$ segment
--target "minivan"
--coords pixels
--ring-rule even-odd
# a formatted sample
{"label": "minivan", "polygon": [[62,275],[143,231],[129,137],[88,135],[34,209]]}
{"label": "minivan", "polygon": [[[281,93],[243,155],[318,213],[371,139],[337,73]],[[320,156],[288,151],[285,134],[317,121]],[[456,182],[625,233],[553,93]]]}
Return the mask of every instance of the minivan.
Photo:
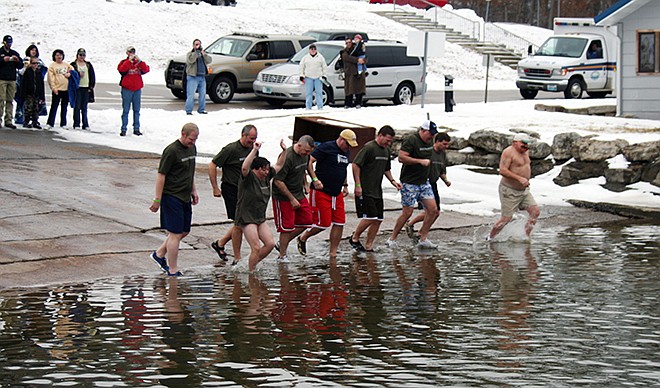
{"label": "minivan", "polygon": [[[416,94],[422,91],[423,63],[421,58],[407,56],[405,44],[397,42],[374,41],[370,40],[367,49],[367,57],[368,75],[366,79],[366,94],[362,100],[383,99],[391,100],[395,104],[410,104]],[[289,61],[265,69],[260,72],[253,84],[254,93],[273,106],[281,106],[287,101],[305,101],[305,88],[299,78],[299,64],[302,58],[309,51],[308,46],[297,52]],[[324,106],[330,102],[344,100],[343,68],[338,64],[340,51],[344,48],[344,42],[336,41],[323,41],[314,43],[319,53],[325,58],[327,66],[328,82],[323,89]]]}

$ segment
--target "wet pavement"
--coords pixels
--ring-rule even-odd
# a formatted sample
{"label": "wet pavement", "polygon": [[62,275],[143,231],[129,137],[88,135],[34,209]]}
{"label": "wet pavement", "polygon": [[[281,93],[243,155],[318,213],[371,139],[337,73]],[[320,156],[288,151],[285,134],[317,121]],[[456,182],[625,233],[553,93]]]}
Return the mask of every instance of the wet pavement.
{"label": "wet pavement", "polygon": [[[159,155],[119,150],[92,145],[67,143],[50,132],[10,130],[2,128],[0,135],[0,289],[75,282],[153,273],[158,270],[148,256],[166,236],[159,228],[159,217],[148,210],[153,193]],[[206,165],[198,165],[196,180],[201,202],[194,208],[192,232],[181,244],[180,262],[183,268],[204,267],[218,263],[217,255],[208,247],[211,241],[224,233],[229,226],[222,200],[213,197],[208,180]],[[487,229],[494,219],[444,211],[434,226],[431,238],[438,241],[473,236],[476,230]],[[544,207],[541,221],[544,226],[589,224],[624,219],[616,215],[568,207]],[[384,242],[400,210],[400,203],[386,200],[386,213],[377,242]],[[322,249],[327,235],[323,233],[309,244],[312,251]],[[349,213],[344,232],[344,238],[356,227],[357,219]],[[340,246],[340,250],[350,250],[345,239]],[[346,209],[355,209],[350,197]],[[243,244],[244,258],[247,253],[247,244]],[[272,254],[266,260],[276,257]]]}

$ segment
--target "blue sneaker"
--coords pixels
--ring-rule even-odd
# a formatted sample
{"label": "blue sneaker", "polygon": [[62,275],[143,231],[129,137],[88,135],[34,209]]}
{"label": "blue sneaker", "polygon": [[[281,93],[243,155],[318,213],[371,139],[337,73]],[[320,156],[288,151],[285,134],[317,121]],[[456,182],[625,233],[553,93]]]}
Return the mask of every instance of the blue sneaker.
{"label": "blue sneaker", "polygon": [[174,277],[179,277],[183,276],[183,273],[180,271],[175,272],[177,273],[170,273],[168,268],[167,274],[169,275],[167,276]]}
{"label": "blue sneaker", "polygon": [[161,270],[165,272],[169,273],[169,268],[167,264],[166,258],[162,258],[157,256],[156,251],[154,251],[150,254],[150,258],[156,262]]}

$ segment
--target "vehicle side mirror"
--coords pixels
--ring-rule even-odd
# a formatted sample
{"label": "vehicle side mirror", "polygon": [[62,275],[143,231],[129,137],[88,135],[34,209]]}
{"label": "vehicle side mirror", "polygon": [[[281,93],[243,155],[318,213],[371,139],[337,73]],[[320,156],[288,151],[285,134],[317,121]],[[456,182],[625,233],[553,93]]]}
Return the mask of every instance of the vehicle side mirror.
{"label": "vehicle side mirror", "polygon": [[531,44],[530,46],[529,44],[528,49],[527,51],[528,55],[532,55],[533,50],[533,46]]}
{"label": "vehicle side mirror", "polygon": [[343,62],[340,58],[335,64],[334,66],[335,70],[339,70],[343,68]]}
{"label": "vehicle side mirror", "polygon": [[258,58],[257,54],[250,53],[252,54],[248,54],[248,56],[246,58],[248,61],[257,60]]}

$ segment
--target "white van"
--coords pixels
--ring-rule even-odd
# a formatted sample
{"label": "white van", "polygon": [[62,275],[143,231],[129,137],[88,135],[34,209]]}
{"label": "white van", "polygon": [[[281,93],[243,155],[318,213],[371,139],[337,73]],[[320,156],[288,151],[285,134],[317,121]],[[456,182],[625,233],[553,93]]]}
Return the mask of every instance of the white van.
{"label": "white van", "polygon": [[[366,79],[366,94],[363,101],[375,99],[384,99],[391,100],[395,104],[410,104],[416,94],[422,90],[423,65],[422,59],[418,57],[410,57],[406,55],[406,46],[397,42],[389,42],[369,40],[367,48],[367,65],[369,74]],[[299,79],[299,64],[302,57],[308,53],[308,46],[296,53],[288,62],[269,67],[261,71],[253,83],[253,90],[256,95],[263,98],[270,104],[276,106],[281,106],[287,101],[305,101],[305,88]],[[329,86],[324,86],[323,95],[324,103],[344,100],[343,68],[336,69],[339,58],[339,53],[344,47],[344,41],[324,41],[315,43],[318,51],[326,60],[328,68],[328,80]]]}
{"label": "white van", "polygon": [[533,99],[537,94],[539,90],[550,92],[563,92],[566,99],[580,98],[585,91],[590,97],[601,98],[614,91],[616,66],[619,45],[615,27],[596,26],[592,18],[555,18],[554,34],[540,47],[536,53],[518,62],[518,77],[516,83],[522,97],[526,99]]}

